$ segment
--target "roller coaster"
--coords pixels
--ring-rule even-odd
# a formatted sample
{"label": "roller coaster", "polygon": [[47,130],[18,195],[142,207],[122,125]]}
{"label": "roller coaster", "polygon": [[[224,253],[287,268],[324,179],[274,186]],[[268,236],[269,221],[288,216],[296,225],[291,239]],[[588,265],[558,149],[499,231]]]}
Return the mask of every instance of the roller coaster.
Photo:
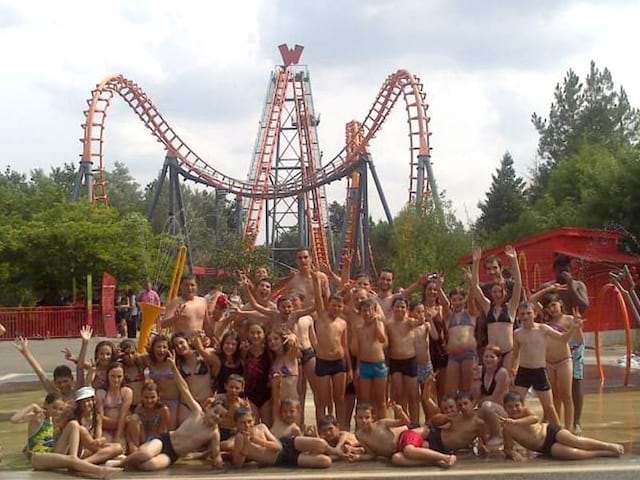
{"label": "roller coaster", "polygon": [[[364,120],[351,122],[346,126],[345,147],[323,166],[317,131],[319,120],[314,108],[308,67],[299,63],[303,48],[297,44],[294,49],[279,45],[283,63],[275,66],[270,79],[247,180],[233,178],[219,171],[187,145],[165,119],[149,97],[138,84],[120,74],[107,76],[92,90],[84,115],[81,159],[73,194],[75,200],[85,195],[96,205],[109,205],[105,166],[105,132],[107,113],[116,94],[125,101],[166,152],[154,200],[148,213],[152,214],[167,176],[170,188],[169,215],[177,218],[186,232],[183,203],[179,186],[180,177],[236,196],[242,217],[241,234],[251,246],[257,243],[264,212],[266,244],[274,250],[284,231],[297,229],[300,244],[309,246],[315,264],[338,264],[346,251],[357,252],[363,270],[368,271],[372,265],[368,237],[368,171],[372,175],[389,222],[391,215],[369,151],[369,145],[400,98],[404,100],[409,133],[409,201],[420,203],[429,195],[439,210],[438,196],[432,168],[428,110],[425,92],[419,78],[405,69],[387,76]],[[346,217],[337,253],[331,247],[325,189],[325,185],[347,177]]]}

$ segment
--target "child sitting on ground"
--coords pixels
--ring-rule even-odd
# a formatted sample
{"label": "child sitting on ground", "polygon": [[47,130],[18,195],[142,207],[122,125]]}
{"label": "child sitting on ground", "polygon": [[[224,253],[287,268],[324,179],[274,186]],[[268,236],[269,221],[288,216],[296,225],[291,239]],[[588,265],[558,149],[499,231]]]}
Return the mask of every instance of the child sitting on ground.
{"label": "child sitting on ground", "polygon": [[220,433],[218,427],[222,410],[211,402],[207,403],[204,408],[196,401],[190,392],[187,383],[181,375],[175,363],[175,355],[170,351],[167,358],[172,367],[176,384],[180,394],[182,402],[188,407],[191,413],[176,430],[164,433],[142,445],[136,452],[126,457],[122,462],[122,466],[134,468],[145,471],[155,471],[164,469],[175,463],[180,457],[195,452],[201,451],[204,447],[208,446],[211,453],[212,467],[221,468],[223,463],[220,451]]}
{"label": "child sitting on ground", "polygon": [[514,440],[526,448],[540,453],[544,456],[564,460],[579,460],[600,457],[618,457],[624,454],[624,447],[619,444],[605,442],[585,437],[577,437],[568,430],[552,424],[542,423],[524,407],[522,396],[516,392],[509,392],[504,399],[504,406],[510,418],[499,417],[503,425],[504,447],[505,456],[515,461],[522,461],[522,456],[513,450]]}
{"label": "child sitting on ground", "polygon": [[366,453],[364,448],[360,443],[354,434],[348,431],[341,431],[338,426],[336,418],[328,414],[318,422],[318,430],[319,436],[327,442],[330,447],[333,447],[342,453],[342,455],[330,455],[333,461],[345,458],[351,461],[358,461],[362,455]]}
{"label": "child sitting on ground", "polygon": [[288,437],[278,440],[268,428],[263,424],[256,425],[251,408],[238,408],[235,414],[237,433],[234,441],[233,464],[238,467],[242,466],[247,461],[254,461],[263,466],[277,466],[294,467],[298,466],[310,468],[328,468],[332,463],[331,458],[327,455],[329,448],[327,443],[323,439],[303,436]]}
{"label": "child sitting on ground", "polygon": [[243,398],[244,390],[244,378],[238,375],[233,374],[228,377],[225,386],[226,393],[218,394],[215,398],[216,404],[220,404],[227,411],[220,420],[219,424],[221,447],[222,451],[231,451],[233,448],[233,438],[236,433],[235,413],[237,409],[245,407],[251,408],[248,401]]}
{"label": "child sitting on ground", "polygon": [[157,385],[152,381],[145,383],[142,389],[142,402],[136,407],[135,412],[128,420],[127,425],[127,432],[128,452],[131,453],[135,452],[139,446],[167,432],[170,420],[170,410],[160,400],[158,389]]}

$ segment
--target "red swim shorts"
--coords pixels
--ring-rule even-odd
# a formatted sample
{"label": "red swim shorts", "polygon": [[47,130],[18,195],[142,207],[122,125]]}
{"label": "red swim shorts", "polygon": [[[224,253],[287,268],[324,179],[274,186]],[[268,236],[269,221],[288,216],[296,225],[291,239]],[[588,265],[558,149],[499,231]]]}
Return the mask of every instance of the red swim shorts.
{"label": "red swim shorts", "polygon": [[403,452],[408,445],[412,445],[416,447],[421,448],[423,444],[423,439],[421,435],[417,432],[413,430],[404,430],[399,436],[397,446],[397,452]]}

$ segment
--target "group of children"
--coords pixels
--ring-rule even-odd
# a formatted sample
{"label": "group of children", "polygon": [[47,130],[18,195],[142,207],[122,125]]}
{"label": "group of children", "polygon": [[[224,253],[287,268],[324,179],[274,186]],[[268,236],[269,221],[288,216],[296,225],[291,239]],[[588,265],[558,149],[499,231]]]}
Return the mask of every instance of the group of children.
{"label": "group of children", "polygon": [[[86,360],[91,330],[83,327],[78,357],[67,349],[65,357],[76,364],[76,381],[67,365],[55,368],[51,382],[30,352],[27,341],[20,338],[15,345],[33,367],[48,393],[43,407],[32,405],[15,415],[13,421],[30,421],[28,450],[36,469],[65,468],[90,473],[124,467],[150,471],[167,468],[181,457],[206,459],[217,469],[227,461],[238,467],[250,462],[267,465],[327,468],[336,460],[359,461],[383,457],[400,466],[432,465],[446,468],[456,463],[456,452],[470,450],[479,454],[500,450],[516,461],[528,450],[556,458],[573,459],[622,455],[622,446],[578,436],[572,385],[576,356],[569,342],[583,348],[581,312],[589,305],[584,285],[571,277],[569,263],[563,258],[556,261],[556,280],[524,301],[516,252],[510,246],[504,251],[512,263],[510,280],[495,257],[484,261],[492,281],[486,285],[479,284],[480,249],[473,250],[473,266],[465,275],[467,285],[445,293],[442,275],[424,274],[405,290],[393,290],[393,272],[382,270],[375,290],[366,274],[350,279],[350,259],[345,257],[340,276],[324,266],[314,269],[308,250],[297,251],[297,271],[273,286],[267,269],[258,269],[251,278],[244,272],[237,272],[245,304],[217,289],[200,298],[194,277],[182,279],[179,297],[167,308],[144,352],[138,352],[132,340],[98,342],[92,360]],[[531,413],[523,400],[532,387],[544,411],[544,423]],[[307,388],[313,393],[316,422],[303,415]],[[423,297],[417,303],[408,300],[415,294]],[[565,314],[563,307],[571,307],[573,315]]]}

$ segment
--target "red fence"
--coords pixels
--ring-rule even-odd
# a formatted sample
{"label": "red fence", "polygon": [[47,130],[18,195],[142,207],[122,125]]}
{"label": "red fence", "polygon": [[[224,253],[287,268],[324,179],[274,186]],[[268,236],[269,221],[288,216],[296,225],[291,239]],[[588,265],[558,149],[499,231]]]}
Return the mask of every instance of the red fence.
{"label": "red fence", "polygon": [[[79,306],[62,306],[60,307],[46,307],[8,308],[0,307],[0,321],[8,331],[0,339],[1,340],[10,340],[21,336],[29,338],[52,338],[79,337],[80,328],[87,323],[87,308]],[[100,306],[94,306],[92,312],[95,336],[104,336],[104,327]]]}

